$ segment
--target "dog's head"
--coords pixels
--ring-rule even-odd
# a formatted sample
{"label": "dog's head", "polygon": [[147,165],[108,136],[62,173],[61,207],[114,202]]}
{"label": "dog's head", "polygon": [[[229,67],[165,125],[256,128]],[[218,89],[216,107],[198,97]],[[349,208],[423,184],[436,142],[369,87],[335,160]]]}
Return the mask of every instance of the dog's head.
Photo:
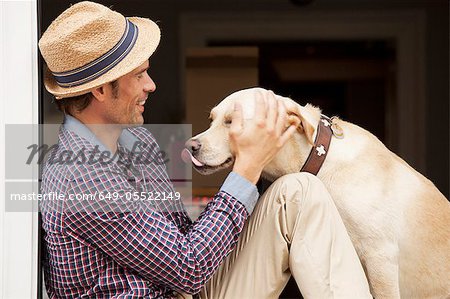
{"label": "dog's head", "polygon": [[[183,159],[192,161],[195,169],[202,174],[206,175],[228,167],[233,164],[234,160],[229,144],[229,131],[235,102],[242,104],[244,123],[253,117],[255,109],[255,100],[258,92],[263,89],[257,88],[252,88],[235,92],[224,99],[215,107],[211,110],[209,118],[211,121],[209,129],[193,137],[186,142],[186,149],[183,153]],[[277,96],[278,99],[284,102],[288,114],[286,128],[293,124],[297,126],[297,132],[284,146],[277,155],[263,170],[263,176],[269,179],[273,180],[285,174],[299,171],[303,163],[306,159],[312,146],[314,141],[316,128],[320,118],[320,110],[310,105],[302,106],[290,99],[285,97]]]}

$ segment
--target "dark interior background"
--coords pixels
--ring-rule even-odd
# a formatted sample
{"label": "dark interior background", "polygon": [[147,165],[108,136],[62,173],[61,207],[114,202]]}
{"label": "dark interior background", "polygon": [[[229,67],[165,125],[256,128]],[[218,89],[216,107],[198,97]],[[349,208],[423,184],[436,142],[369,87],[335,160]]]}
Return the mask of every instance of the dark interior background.
{"label": "dark interior background", "polygon": [[[142,0],[99,0],[98,2],[113,8],[127,16],[145,16],[157,22],[162,32],[161,44],[151,59],[151,68],[149,73],[157,84],[157,91],[151,95],[144,116],[147,123],[169,124],[186,122],[186,105],[184,91],[180,82],[184,79],[181,70],[185,63],[180,54],[180,19],[183,14],[191,12],[201,12],[211,15],[226,12],[267,12],[288,13],[310,11],[330,11],[336,13],[363,10],[368,10],[382,14],[389,11],[400,12],[413,9],[425,13],[425,67],[423,71],[425,78],[425,160],[425,167],[422,171],[440,190],[445,196],[449,197],[449,2],[445,0],[345,0],[218,0],[214,1],[198,0],[166,0],[162,1]],[[385,142],[386,129],[384,125],[387,89],[392,87],[387,81],[395,70],[396,50],[391,40],[368,40],[328,41],[318,40],[280,41],[272,42],[253,40],[220,40],[210,39],[208,46],[253,46],[259,49],[258,65],[259,71],[259,85],[271,89],[280,94],[300,100],[301,105],[309,102],[322,107],[324,114],[337,115],[368,129]],[[340,80],[284,80],[274,66],[278,60],[283,58],[327,60],[338,59],[369,60],[380,64],[383,76],[374,76],[368,79]],[[38,0],[41,34],[54,18],[70,5],[80,1],[54,0]],[[40,111],[42,123],[61,123],[61,115],[55,111],[51,96],[42,90]],[[283,293],[284,298],[296,297],[296,293],[291,284],[291,289]],[[355,100],[362,97],[366,98],[364,102]]]}

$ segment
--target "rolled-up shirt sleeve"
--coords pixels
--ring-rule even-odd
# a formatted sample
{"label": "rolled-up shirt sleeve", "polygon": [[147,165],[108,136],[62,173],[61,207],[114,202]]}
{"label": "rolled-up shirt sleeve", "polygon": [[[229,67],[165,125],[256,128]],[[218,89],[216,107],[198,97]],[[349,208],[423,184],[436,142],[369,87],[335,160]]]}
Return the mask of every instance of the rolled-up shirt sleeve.
{"label": "rolled-up shirt sleeve", "polygon": [[257,201],[259,197],[258,191],[255,185],[240,175],[232,171],[227,177],[222,186],[221,190],[229,194],[240,202],[244,205],[248,213],[251,214]]}

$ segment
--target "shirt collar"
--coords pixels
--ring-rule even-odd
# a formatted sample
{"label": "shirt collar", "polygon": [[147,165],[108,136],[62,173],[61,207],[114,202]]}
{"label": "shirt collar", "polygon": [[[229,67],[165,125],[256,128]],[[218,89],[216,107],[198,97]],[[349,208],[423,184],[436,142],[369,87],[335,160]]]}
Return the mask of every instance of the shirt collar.
{"label": "shirt collar", "polygon": [[[98,147],[100,151],[110,151],[96,136],[87,126],[82,123],[77,119],[71,116],[66,114],[64,119],[64,123],[63,125],[65,130],[71,131],[81,137],[85,139],[94,145]],[[124,147],[131,152],[133,151],[136,143],[140,140],[135,136],[127,129],[125,129],[120,136],[118,141],[120,145]]]}

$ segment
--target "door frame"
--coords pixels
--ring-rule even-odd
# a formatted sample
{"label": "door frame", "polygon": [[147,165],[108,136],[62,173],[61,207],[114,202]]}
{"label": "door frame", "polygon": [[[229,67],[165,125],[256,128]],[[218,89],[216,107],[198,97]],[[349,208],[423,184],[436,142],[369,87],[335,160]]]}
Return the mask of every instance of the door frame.
{"label": "door frame", "polygon": [[[0,117],[0,139],[5,141],[5,125],[10,124],[34,124],[31,134],[27,137],[22,136],[19,138],[30,138],[24,142],[34,144],[38,143],[39,131],[38,132],[39,96],[37,33],[38,33],[37,0],[24,0],[20,1],[0,1],[0,97],[3,107]],[[0,196],[1,200],[0,215],[0,270],[0,298],[37,298],[38,292],[40,275],[38,251],[39,243],[38,233],[39,229],[38,212],[5,212],[6,183],[13,181],[6,179],[5,168],[6,159],[5,154],[8,144],[0,141],[0,170]],[[34,166],[26,176],[31,179],[19,181],[27,184],[26,189],[38,193],[38,168]]]}

